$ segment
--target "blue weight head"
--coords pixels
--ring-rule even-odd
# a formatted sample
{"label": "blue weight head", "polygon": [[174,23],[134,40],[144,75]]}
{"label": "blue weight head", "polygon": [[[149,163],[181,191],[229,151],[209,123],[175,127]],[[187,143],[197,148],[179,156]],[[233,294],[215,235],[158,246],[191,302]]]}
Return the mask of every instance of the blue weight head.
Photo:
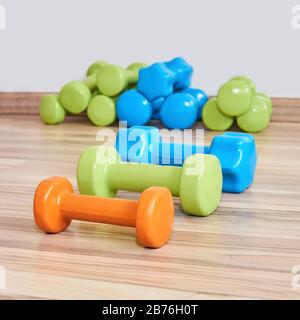
{"label": "blue weight head", "polygon": [[255,174],[257,159],[256,146],[254,137],[252,135],[244,133],[227,132],[222,135],[216,136],[213,140],[211,146],[209,149],[209,153],[218,157],[222,166],[223,178],[223,191],[235,193],[240,193],[246,190],[253,182]]}
{"label": "blue weight head", "polygon": [[159,131],[156,127],[144,126],[135,126],[130,128],[123,128],[119,130],[116,140],[115,147],[123,161],[127,161],[139,163],[147,163],[154,164],[158,163],[158,158],[154,155],[159,153],[160,135]]}
{"label": "blue weight head", "polygon": [[127,121],[127,126],[142,125],[147,123],[151,120],[152,114],[152,107],[150,102],[140,93],[137,90],[133,89],[124,92],[118,99],[116,104],[117,116],[120,121]]}
{"label": "blue weight head", "polygon": [[175,73],[176,76],[176,80],[174,85],[174,89],[177,90],[184,89],[190,86],[191,84],[192,77],[193,73],[193,68],[186,60],[181,57],[176,57],[170,61],[165,63],[166,66]]}
{"label": "blue weight head", "polygon": [[195,123],[197,119],[197,114],[198,110],[197,108],[197,104],[193,96],[189,94],[179,92],[171,95],[164,102],[160,112],[161,120],[166,127],[170,129],[187,129],[192,127]]}
{"label": "blue weight head", "polygon": [[208,101],[208,97],[206,93],[203,90],[191,88],[186,88],[186,89],[182,91],[182,92],[190,94],[196,99],[198,108],[197,119],[197,120],[201,120],[202,118],[202,111],[204,106],[207,102]]}
{"label": "blue weight head", "polygon": [[161,97],[165,97],[169,95],[173,92],[173,87],[175,80],[175,74],[170,69],[166,67],[164,63],[156,63],[148,67],[142,68],[139,72],[139,78],[137,86],[138,91],[142,93],[150,102],[157,98]]}

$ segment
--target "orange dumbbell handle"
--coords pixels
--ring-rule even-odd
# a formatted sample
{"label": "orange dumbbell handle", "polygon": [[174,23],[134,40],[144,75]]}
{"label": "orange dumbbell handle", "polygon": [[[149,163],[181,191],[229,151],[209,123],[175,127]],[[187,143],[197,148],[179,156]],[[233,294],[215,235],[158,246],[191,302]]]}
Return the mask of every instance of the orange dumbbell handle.
{"label": "orange dumbbell handle", "polygon": [[70,219],[101,223],[111,224],[130,227],[135,227],[136,223],[136,217],[138,202],[134,200],[113,199],[70,193],[64,195],[60,204],[60,209],[64,216]]}

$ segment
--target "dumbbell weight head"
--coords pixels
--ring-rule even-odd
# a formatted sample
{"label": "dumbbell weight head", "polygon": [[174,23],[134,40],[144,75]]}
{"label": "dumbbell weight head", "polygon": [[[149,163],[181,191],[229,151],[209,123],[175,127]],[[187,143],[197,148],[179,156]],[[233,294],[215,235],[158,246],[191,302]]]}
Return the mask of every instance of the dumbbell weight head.
{"label": "dumbbell weight head", "polygon": [[174,72],[176,76],[176,80],[174,84],[174,90],[181,90],[186,88],[190,86],[191,84],[192,77],[193,73],[193,67],[189,64],[181,57],[177,57],[166,63],[165,64],[170,70]]}
{"label": "dumbbell weight head", "polygon": [[175,93],[166,98],[161,108],[160,113],[161,120],[166,127],[170,129],[187,129],[192,127],[195,123],[197,119],[198,108],[196,99],[192,95],[185,93]]}
{"label": "dumbbell weight head", "polygon": [[139,79],[137,87],[140,92],[150,101],[160,97],[166,97],[171,94],[176,90],[181,90],[186,88],[190,85],[193,72],[192,66],[187,63],[183,58],[179,57],[168,62],[162,63],[156,63],[152,65],[141,70],[139,75]]}
{"label": "dumbbell weight head", "polygon": [[114,99],[106,96],[100,95],[96,95],[98,96],[93,97],[90,102],[87,109],[87,114],[90,121],[96,126],[108,126],[115,122],[116,118],[116,102],[115,102],[117,98]]}
{"label": "dumbbell weight head", "polygon": [[243,81],[250,87],[253,94],[256,92],[256,87],[254,82],[249,78],[245,76],[236,76],[232,78],[228,81],[234,80],[241,81]]}
{"label": "dumbbell weight head", "polygon": [[77,172],[77,181],[80,192],[84,194],[89,194],[110,197],[115,195],[118,190],[136,191],[140,192],[154,185],[168,188],[173,195],[180,197],[182,207],[185,212],[192,215],[202,216],[206,216],[215,211],[220,201],[222,188],[222,174],[219,160],[215,156],[209,155],[194,155],[186,159],[181,169],[177,167],[142,164],[126,163],[122,162],[117,152],[114,148],[103,146],[89,147],[81,156],[78,163]]}
{"label": "dumbbell weight head", "polygon": [[269,98],[264,96],[260,94],[255,94],[253,98],[251,103],[250,108],[247,112],[237,118],[237,123],[240,129],[247,132],[260,132],[265,129],[268,125],[270,121],[270,102]]}
{"label": "dumbbell weight head", "polygon": [[57,177],[53,177],[55,178],[45,180],[40,183],[36,190],[34,198],[34,213],[35,221],[39,228],[44,231],[48,233],[59,233],[67,229],[71,223],[71,219],[64,217],[60,208],[60,201],[64,195],[74,192],[73,188],[71,184],[68,180]]}
{"label": "dumbbell weight head", "polygon": [[262,93],[257,93],[255,94],[258,99],[262,99],[266,104],[267,102],[267,107],[269,114],[270,118],[271,118],[273,111],[272,101],[271,98],[266,95]]}
{"label": "dumbbell weight head", "polygon": [[87,71],[86,74],[88,76],[92,75],[93,74],[98,72],[100,68],[108,64],[108,63],[102,60],[100,60],[96,62],[91,65],[90,66]]}
{"label": "dumbbell weight head", "polygon": [[126,121],[128,126],[139,125],[143,125],[148,123],[151,119],[153,110],[150,102],[140,93],[136,89],[131,89],[121,94],[117,101],[117,116],[120,121]]}
{"label": "dumbbell weight head", "polygon": [[223,131],[227,130],[231,127],[234,122],[234,117],[228,116],[222,113],[219,109],[217,104],[217,100],[218,99],[214,98],[208,101],[203,108],[202,117],[203,122],[208,129],[216,131]]}
{"label": "dumbbell weight head", "polygon": [[197,114],[197,120],[201,120],[202,118],[202,113],[204,105],[206,104],[208,100],[208,96],[207,95],[203,90],[192,88],[187,88],[181,92],[186,93],[187,93],[193,96],[197,102],[198,111]]}
{"label": "dumbbell weight head", "polygon": [[60,177],[56,177],[43,180],[36,189],[34,200],[34,216],[36,223],[41,230],[50,233],[58,233],[64,231],[70,224],[73,219],[93,222],[114,224],[129,227],[136,227],[137,240],[141,246],[152,248],[158,248],[164,245],[169,239],[171,235],[174,218],[174,208],[171,194],[166,188],[156,187],[149,188],[143,192],[138,202],[133,200],[111,199],[78,195],[74,194],[72,185],[66,178]]}
{"label": "dumbbell weight head", "polygon": [[42,120],[45,124],[52,124],[50,125],[58,124],[64,121],[66,113],[66,112],[59,102],[57,96],[55,95],[47,95],[42,97],[39,110],[40,116]]}
{"label": "dumbbell weight head", "polygon": [[131,71],[138,75],[139,71],[143,68],[147,67],[148,64],[147,64],[143,62],[135,62],[131,64],[127,67],[127,70]]}
{"label": "dumbbell weight head", "polygon": [[64,86],[61,90],[59,94],[59,100],[62,106],[69,112],[73,114],[78,114],[85,111],[92,97],[92,92],[95,88],[95,80],[96,74],[92,74],[84,81],[74,81],[70,82]]}
{"label": "dumbbell weight head", "polygon": [[225,132],[224,134],[214,137],[207,153],[217,156],[221,163],[223,175],[223,192],[240,193],[244,191],[252,185],[254,178],[256,169],[257,159],[256,145],[254,137],[252,135],[238,132]]}
{"label": "dumbbell weight head", "polygon": [[238,116],[243,114],[249,109],[251,102],[253,94],[252,90],[250,86],[246,81],[236,80],[230,80],[221,87],[218,92],[217,103],[219,110],[224,114],[231,117]]}
{"label": "dumbbell weight head", "polygon": [[139,74],[139,78],[137,86],[138,91],[139,91],[150,101],[154,100],[161,97],[166,97],[172,93],[173,93],[173,88],[176,78],[174,73],[163,63],[156,63],[140,70]]}

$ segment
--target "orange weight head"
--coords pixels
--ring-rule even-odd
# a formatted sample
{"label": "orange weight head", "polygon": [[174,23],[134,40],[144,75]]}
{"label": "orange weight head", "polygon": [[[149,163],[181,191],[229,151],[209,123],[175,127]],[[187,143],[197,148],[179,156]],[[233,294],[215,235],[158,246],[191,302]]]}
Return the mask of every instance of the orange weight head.
{"label": "orange weight head", "polygon": [[174,208],[172,195],[169,190],[163,187],[151,187],[144,191],[141,195],[139,202],[136,219],[136,232],[138,241],[141,246],[152,248],[158,248],[167,243],[171,235],[174,219]]}
{"label": "orange weight head", "polygon": [[42,181],[37,188],[35,193],[34,202],[34,215],[35,221],[39,228],[44,231],[48,233],[58,233],[63,231],[69,227],[71,220],[63,216],[60,209],[60,203],[65,194],[69,193],[73,193],[73,188],[70,182],[66,178],[60,177],[54,177]]}

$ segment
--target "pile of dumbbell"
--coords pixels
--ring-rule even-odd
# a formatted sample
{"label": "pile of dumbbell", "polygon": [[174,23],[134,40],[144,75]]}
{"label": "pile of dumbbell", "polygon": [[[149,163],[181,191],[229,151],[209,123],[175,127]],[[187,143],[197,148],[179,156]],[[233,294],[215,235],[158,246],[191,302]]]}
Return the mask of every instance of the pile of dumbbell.
{"label": "pile of dumbbell", "polygon": [[137,88],[124,92],[119,98],[117,102],[117,115],[119,120],[127,122],[127,126],[144,125],[154,119],[162,122],[164,126],[170,129],[184,129],[191,128],[197,120],[201,120],[202,116],[202,109],[208,100],[207,96],[202,90],[198,89],[190,88],[193,72],[193,67],[182,58],[179,57],[164,63],[155,63],[140,70]]}
{"label": "pile of dumbbell", "polygon": [[[44,180],[39,185],[36,191],[34,201],[34,214],[35,220],[40,229],[49,233],[58,233],[67,229],[72,220],[79,220],[131,227],[136,227],[137,238],[140,245],[151,248],[158,248],[164,245],[171,236],[174,218],[174,208],[172,196],[179,197],[182,210],[189,215],[198,216],[208,216],[216,210],[220,202],[222,192],[240,193],[249,188],[253,181],[257,159],[255,141],[252,135],[241,133],[226,133],[213,139],[211,146],[180,145],[168,144],[162,142],[159,132],[156,128],[139,126],[120,130],[114,147],[102,146],[92,146],[88,148],[81,154],[77,167],[77,183],[81,195],[75,194],[71,184],[66,178],[56,177]],[[119,189],[142,193],[139,201],[120,199],[109,199],[115,197]],[[166,160],[164,151],[168,147],[170,157]],[[190,150],[187,154],[183,150]]]}
{"label": "pile of dumbbell", "polygon": [[103,61],[98,61],[90,66],[87,71],[86,79],[82,81],[72,81],[63,86],[58,95],[47,95],[42,98],[40,106],[40,116],[44,123],[49,124],[58,124],[64,121],[66,115],[71,114],[75,115],[85,112],[92,123],[97,126],[108,126],[115,122],[116,118],[116,101],[121,92],[135,85],[138,79],[139,70],[147,64],[141,63],[134,63],[130,65],[125,69],[116,65],[109,64]]}
{"label": "pile of dumbbell", "polygon": [[219,89],[217,97],[210,100],[203,109],[203,121],[206,127],[212,130],[221,131],[228,130],[232,125],[236,119],[237,124],[241,130],[248,132],[259,132],[265,129],[268,125],[270,121],[272,113],[272,100],[264,94],[256,92],[256,86],[248,77],[233,77]]}
{"label": "pile of dumbbell", "polygon": [[57,95],[47,95],[42,98],[40,108],[40,115],[45,124],[57,124],[64,121],[66,114],[77,114],[85,112],[92,123],[97,126],[107,126],[113,124],[117,119],[127,123],[127,126],[145,125],[152,120],[160,120],[164,126],[170,129],[187,129],[193,127],[196,121],[202,120],[208,129],[221,131],[228,130],[236,120],[240,129],[247,132],[259,132],[266,128],[270,121],[272,113],[272,103],[270,98],[261,93],[257,93],[255,85],[249,78],[240,76],[232,78],[219,89],[217,97],[209,100],[206,94],[203,90],[190,87],[194,68],[182,58],[178,57],[170,61],[163,63],[155,63],[149,66],[144,63],[134,63],[128,66],[127,69],[101,61],[92,64],[88,69],[85,81],[73,81],[65,85]]}

